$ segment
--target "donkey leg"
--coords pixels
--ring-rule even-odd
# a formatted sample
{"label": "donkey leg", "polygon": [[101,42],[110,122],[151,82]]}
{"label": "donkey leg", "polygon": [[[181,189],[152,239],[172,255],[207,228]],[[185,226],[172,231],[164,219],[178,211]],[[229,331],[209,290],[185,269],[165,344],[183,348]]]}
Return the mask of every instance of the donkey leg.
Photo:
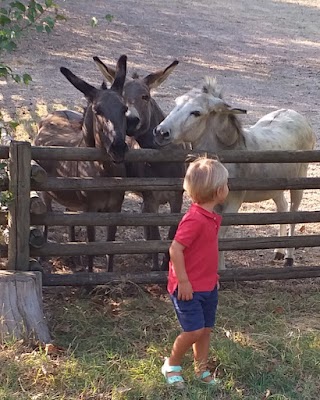
{"label": "donkey leg", "polygon": [[[117,226],[109,226],[107,229],[107,241],[114,241],[115,239],[117,228]],[[107,267],[107,271],[109,272],[113,272],[114,264],[114,255],[112,254],[108,254],[106,255]]]}
{"label": "donkey leg", "polygon": [[[285,192],[279,192],[277,196],[273,198],[274,203],[275,201],[276,207],[278,212],[287,212],[288,210],[288,203],[285,198],[284,193]],[[279,248],[278,248],[274,250],[274,259],[277,260],[283,260],[285,256],[285,249]],[[279,236],[286,236],[287,234],[287,225],[285,224],[280,224]]]}
{"label": "donkey leg", "polygon": [[[230,192],[226,200],[223,204],[216,207],[214,210],[220,214],[237,213],[243,202],[245,197],[245,191],[240,192]],[[223,251],[219,251],[218,271],[226,270],[225,260],[225,256]],[[229,226],[221,226],[219,232],[219,239],[225,238],[227,234]]]}
{"label": "donkey leg", "polygon": [[[142,212],[145,213],[157,213],[160,205],[154,195],[147,193],[143,193],[143,201]],[[159,228],[158,226],[147,226],[144,233],[148,235],[148,236],[144,238],[147,240],[160,240],[161,238]],[[151,269],[154,271],[158,271],[160,269],[159,266],[159,254],[157,253],[153,253],[152,256],[152,265]]]}
{"label": "donkey leg", "polygon": [[[96,241],[95,240],[95,227],[93,226],[87,226],[87,239],[89,243]],[[88,258],[88,272],[93,272],[93,268],[94,256],[89,255]]]}
{"label": "donkey leg", "polygon": [[[48,212],[52,212],[52,199],[46,192],[42,192],[41,195],[42,199],[46,206],[46,211]],[[43,232],[45,240],[47,243],[48,235],[48,227],[46,224],[44,227],[44,232]]]}
{"label": "donkey leg", "polygon": [[[303,196],[303,191],[301,190],[292,190],[291,192],[290,190],[291,201],[290,208],[290,212],[294,212],[298,210]],[[287,248],[285,252],[285,259],[284,266],[287,267],[292,267],[294,263],[294,249],[292,248]],[[289,226],[289,230],[288,235],[290,236],[294,236],[295,228],[295,224],[290,224]]]}

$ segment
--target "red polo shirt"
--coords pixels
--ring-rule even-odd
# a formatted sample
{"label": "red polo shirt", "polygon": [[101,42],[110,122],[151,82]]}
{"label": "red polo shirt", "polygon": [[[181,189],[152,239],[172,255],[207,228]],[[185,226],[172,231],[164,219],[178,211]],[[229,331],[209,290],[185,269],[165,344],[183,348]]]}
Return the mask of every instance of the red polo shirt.
{"label": "red polo shirt", "polygon": [[[196,204],[192,205],[179,224],[174,240],[185,246],[184,253],[186,272],[193,289],[193,291],[210,291],[214,289],[219,278],[218,273],[218,233],[222,218],[220,215],[208,211]],[[167,290],[172,294],[178,286],[178,283],[171,260],[169,266],[168,283]]]}

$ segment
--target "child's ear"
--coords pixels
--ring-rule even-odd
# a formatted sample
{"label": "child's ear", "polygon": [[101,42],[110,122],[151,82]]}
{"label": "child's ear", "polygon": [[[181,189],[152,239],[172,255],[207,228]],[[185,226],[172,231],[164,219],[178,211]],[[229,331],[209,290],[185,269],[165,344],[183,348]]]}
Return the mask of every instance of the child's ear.
{"label": "child's ear", "polygon": [[223,186],[219,186],[216,190],[216,196],[220,196],[221,195],[223,190]]}

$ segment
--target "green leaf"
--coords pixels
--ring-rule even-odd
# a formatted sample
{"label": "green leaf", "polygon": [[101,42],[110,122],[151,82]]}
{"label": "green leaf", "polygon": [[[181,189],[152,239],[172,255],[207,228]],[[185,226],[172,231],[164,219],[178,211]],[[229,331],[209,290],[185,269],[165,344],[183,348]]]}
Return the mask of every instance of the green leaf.
{"label": "green leaf", "polygon": [[114,16],[110,14],[107,14],[106,13],[105,18],[108,22],[111,22],[113,20]]}
{"label": "green leaf", "polygon": [[15,121],[9,121],[8,124],[10,127],[11,128],[14,130],[16,130],[17,126],[21,125],[20,124],[19,122]]}
{"label": "green leaf", "polygon": [[18,1],[10,3],[11,7],[14,7],[18,9],[23,12],[27,11],[26,10],[26,8],[24,4]]}
{"label": "green leaf", "polygon": [[11,19],[5,15],[1,14],[3,15],[0,15],[0,25],[5,26],[3,25],[9,24],[11,23]]}
{"label": "green leaf", "polygon": [[36,7],[37,9],[41,14],[44,13],[44,10],[41,4],[40,3],[36,3]]}
{"label": "green leaf", "polygon": [[44,22],[46,22],[48,26],[52,29],[53,28],[55,24],[55,20],[53,18],[49,17],[48,17],[44,19]]}
{"label": "green leaf", "polygon": [[56,14],[55,16],[56,20],[62,20],[66,21],[67,19],[68,18],[61,14]]}
{"label": "green leaf", "polygon": [[49,34],[52,30],[48,25],[45,25],[44,27],[45,31]]}
{"label": "green leaf", "polygon": [[32,79],[32,78],[29,74],[25,73],[22,78],[23,78],[23,81],[26,85],[29,84],[30,81],[31,83]]}
{"label": "green leaf", "polygon": [[14,81],[18,83],[22,82],[21,81],[21,79],[20,75],[16,74],[12,74],[11,76]]}
{"label": "green leaf", "polygon": [[98,21],[96,17],[92,17],[91,20],[91,25],[92,27],[96,27],[98,23]]}
{"label": "green leaf", "polygon": [[0,76],[3,77],[7,77],[7,76],[9,72],[7,68],[5,67],[0,67]]}
{"label": "green leaf", "polygon": [[54,3],[53,4],[53,0],[45,0],[45,3],[46,7],[50,8],[51,7],[52,7]]}
{"label": "green leaf", "polygon": [[17,47],[16,43],[12,41],[8,41],[8,42],[3,44],[3,48],[8,51],[10,52],[16,49]]}

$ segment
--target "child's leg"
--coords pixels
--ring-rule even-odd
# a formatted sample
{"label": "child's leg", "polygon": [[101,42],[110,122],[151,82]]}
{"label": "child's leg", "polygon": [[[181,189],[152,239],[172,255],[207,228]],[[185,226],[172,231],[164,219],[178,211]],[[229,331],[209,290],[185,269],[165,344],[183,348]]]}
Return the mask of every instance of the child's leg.
{"label": "child's leg", "polygon": [[[193,345],[194,361],[195,367],[195,371],[197,376],[201,376],[201,374],[207,370],[208,365],[208,359],[210,343],[211,328],[204,328],[201,336]],[[205,377],[203,380],[208,382],[212,380],[212,376]]]}
{"label": "child's leg", "polygon": [[211,383],[215,380],[208,370],[208,359],[210,343],[211,332],[213,327],[215,323],[215,318],[218,301],[218,291],[216,287],[212,292],[206,292],[203,297],[202,309],[204,318],[204,327],[202,336],[195,342],[193,346],[195,370],[197,376],[201,378],[204,382]]}
{"label": "child's leg", "polygon": [[198,330],[189,332],[182,332],[176,339],[173,345],[173,346],[169,360],[169,365],[180,365],[183,357],[188,350],[202,337],[205,328],[203,328]]}

